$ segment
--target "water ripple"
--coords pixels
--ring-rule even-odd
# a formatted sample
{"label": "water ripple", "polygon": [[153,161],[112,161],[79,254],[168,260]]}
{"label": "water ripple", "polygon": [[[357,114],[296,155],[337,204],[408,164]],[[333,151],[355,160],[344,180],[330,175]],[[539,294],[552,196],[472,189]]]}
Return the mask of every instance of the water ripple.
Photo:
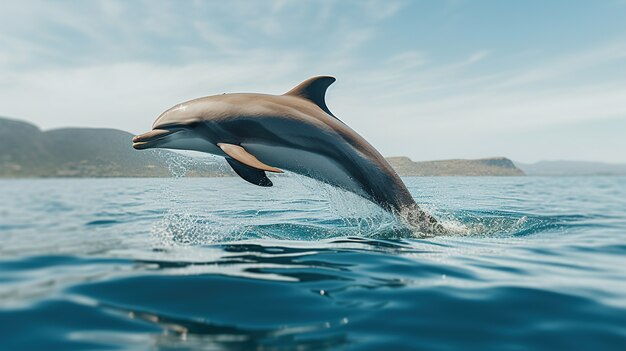
{"label": "water ripple", "polygon": [[422,240],[374,206],[348,194],[296,178],[281,175],[273,189],[259,189],[234,178],[212,179],[129,179],[0,181],[0,235],[0,338],[4,350],[101,349],[164,350],[334,349],[373,350],[435,349],[440,350],[623,350],[626,343],[626,274],[622,265],[626,249],[626,184],[622,178],[539,178],[411,178],[405,180],[421,205],[443,220],[450,234]]}

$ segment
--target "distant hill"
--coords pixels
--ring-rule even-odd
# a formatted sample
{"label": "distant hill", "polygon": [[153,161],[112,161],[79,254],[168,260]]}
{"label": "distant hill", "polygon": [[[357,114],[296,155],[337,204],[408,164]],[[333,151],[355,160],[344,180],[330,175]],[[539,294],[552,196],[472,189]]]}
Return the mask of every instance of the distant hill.
{"label": "distant hill", "polygon": [[409,157],[390,157],[386,159],[396,171],[402,176],[521,176],[525,175],[523,171],[516,167],[512,161],[503,157],[498,157],[472,160],[456,159],[451,160],[429,161],[414,162]]}
{"label": "distant hill", "polygon": [[527,164],[516,162],[514,163],[528,175],[533,176],[578,176],[601,175],[626,175],[626,164],[614,164],[597,162],[575,161],[541,161],[533,164]]}
{"label": "distant hill", "polygon": [[[189,176],[230,176],[235,175],[225,161],[220,160],[216,162],[202,159],[190,163],[185,156],[166,150],[154,150],[136,151],[131,146],[132,134],[115,129],[67,128],[43,131],[31,124],[13,119],[0,118],[0,177],[9,178],[32,177],[169,177],[172,173],[165,162],[169,158],[183,162]],[[525,174],[506,158],[493,158],[474,160],[455,160],[415,162],[406,157],[391,157],[387,159],[401,176],[517,176]]]}
{"label": "distant hill", "polygon": [[[165,162],[168,156],[182,158],[182,156],[166,151],[147,150],[139,152],[131,147],[132,134],[120,130],[87,128],[67,128],[44,131],[29,123],[0,117],[0,177],[18,178],[23,177],[166,177],[172,175]],[[230,170],[208,164],[193,164],[192,175],[207,176],[219,176],[230,175]]]}

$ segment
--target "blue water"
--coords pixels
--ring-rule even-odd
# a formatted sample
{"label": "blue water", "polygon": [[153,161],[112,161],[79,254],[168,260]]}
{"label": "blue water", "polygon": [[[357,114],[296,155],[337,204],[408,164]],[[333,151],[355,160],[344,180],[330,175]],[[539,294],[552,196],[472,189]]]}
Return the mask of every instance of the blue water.
{"label": "blue water", "polygon": [[336,349],[365,350],[626,350],[626,178],[612,177],[572,178],[405,178],[417,201],[444,221],[453,234],[421,240],[374,206],[358,198],[299,177],[285,176],[275,179],[273,188],[254,187],[236,178],[2,180],[0,184],[0,350],[156,349],[311,350]]}

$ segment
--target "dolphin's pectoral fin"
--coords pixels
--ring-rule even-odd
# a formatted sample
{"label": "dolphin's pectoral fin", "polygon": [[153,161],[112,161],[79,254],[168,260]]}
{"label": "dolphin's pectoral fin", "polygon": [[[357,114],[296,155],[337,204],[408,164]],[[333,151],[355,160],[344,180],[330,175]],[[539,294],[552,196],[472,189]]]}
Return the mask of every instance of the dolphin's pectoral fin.
{"label": "dolphin's pectoral fin", "polygon": [[234,159],[245,165],[257,170],[266,171],[277,173],[283,173],[283,171],[279,169],[265,164],[260,161],[254,156],[249,153],[242,147],[238,145],[229,144],[225,143],[218,143],[217,145],[229,156]]}
{"label": "dolphin's pectoral fin", "polygon": [[267,187],[271,187],[273,184],[269,178],[266,175],[264,171],[254,168],[248,166],[230,157],[226,157],[227,162],[228,162],[236,173],[243,179],[253,184],[260,186]]}

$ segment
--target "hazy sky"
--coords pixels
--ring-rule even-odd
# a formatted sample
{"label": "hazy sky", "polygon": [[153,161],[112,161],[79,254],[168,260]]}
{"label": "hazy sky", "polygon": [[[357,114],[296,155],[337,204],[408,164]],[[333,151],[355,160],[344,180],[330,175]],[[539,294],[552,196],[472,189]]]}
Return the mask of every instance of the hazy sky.
{"label": "hazy sky", "polygon": [[280,94],[312,75],[334,75],[338,80],[328,91],[327,103],[332,112],[365,137],[386,156],[407,155],[416,160],[502,156],[526,162],[544,159],[564,159],[626,162],[626,0],[589,1],[486,1],[338,1],[44,1],[0,1],[0,115],[28,120],[45,129],[68,126],[108,127],[137,132],[145,132],[164,109],[191,98],[228,92],[258,92]]}

